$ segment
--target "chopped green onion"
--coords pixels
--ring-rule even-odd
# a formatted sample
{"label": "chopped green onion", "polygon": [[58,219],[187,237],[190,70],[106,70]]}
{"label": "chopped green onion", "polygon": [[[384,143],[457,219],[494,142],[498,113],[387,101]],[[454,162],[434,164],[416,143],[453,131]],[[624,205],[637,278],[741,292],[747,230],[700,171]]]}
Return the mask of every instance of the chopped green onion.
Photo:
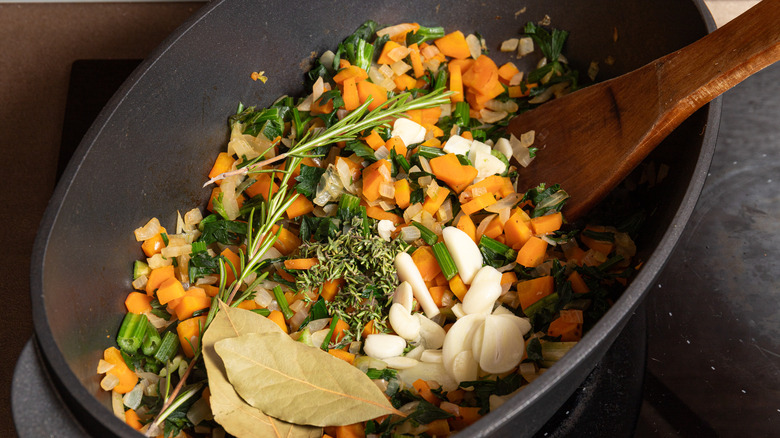
{"label": "chopped green onion", "polygon": [[420,28],[413,32],[406,33],[406,40],[407,46],[413,44],[419,44],[426,41],[433,40],[441,38],[446,35],[443,27],[430,27],[420,26]]}
{"label": "chopped green onion", "polygon": [[456,124],[463,127],[468,127],[470,123],[470,107],[468,102],[457,102],[454,110],[452,114]]}
{"label": "chopped green onion", "polygon": [[496,240],[483,235],[480,239],[478,245],[486,264],[497,268],[513,262],[517,256],[516,250]]}
{"label": "chopped green onion", "polygon": [[167,246],[169,245],[169,239],[167,233],[163,232],[164,233],[160,233],[162,239],[166,247]]}
{"label": "chopped green onion", "polygon": [[419,229],[421,234],[421,238],[429,245],[435,244],[438,240],[438,236],[432,231],[420,223],[412,220],[412,225]]}
{"label": "chopped green onion", "polygon": [[451,279],[459,272],[444,242],[438,242],[431,246],[432,248],[436,259],[441,269],[442,273],[448,281]]}
{"label": "chopped green onion", "polygon": [[328,332],[320,347],[323,350],[327,351],[336,326],[339,320],[338,314],[335,314],[332,318],[329,331]]}
{"label": "chopped green onion", "polygon": [[191,244],[191,254],[195,254],[203,252],[206,252],[208,248],[206,242],[202,241],[196,241]]}
{"label": "chopped green onion", "polygon": [[121,350],[129,354],[135,353],[141,346],[146,333],[148,320],[146,316],[142,314],[127,313],[124,318],[117,337],[117,343]]}
{"label": "chopped green onion", "polygon": [[396,163],[406,172],[408,172],[411,167],[409,162],[407,160],[403,155],[396,154],[395,159]]}
{"label": "chopped green onion", "polygon": [[179,347],[179,341],[178,336],[174,333],[168,330],[163,337],[159,347],[154,354],[155,359],[156,359],[163,363],[166,363],[174,357],[178,351]]}
{"label": "chopped green onion", "polygon": [[277,285],[273,290],[273,294],[279,306],[281,311],[286,319],[290,319],[294,315],[290,308],[289,309],[289,304],[280,286]]}
{"label": "chopped green onion", "polygon": [[253,312],[261,315],[267,317],[270,315],[271,311],[267,309],[259,308],[261,309],[252,309],[251,311]]}
{"label": "chopped green onion", "polygon": [[433,88],[434,90],[437,89],[446,87],[447,83],[448,76],[447,71],[446,69],[440,69],[436,76]]}
{"label": "chopped green onion", "polygon": [[148,320],[149,319],[145,317],[146,321],[145,325],[147,327],[145,336],[142,343],[142,350],[144,355],[151,356],[155,354],[159,347],[161,343],[161,338],[157,330]]}
{"label": "chopped green onion", "polygon": [[133,281],[143,275],[147,275],[147,278],[151,271],[147,263],[139,260],[134,261],[133,274]]}
{"label": "chopped green onion", "polygon": [[541,310],[546,309],[552,313],[555,307],[559,300],[559,296],[558,293],[553,293],[540,299],[523,310],[524,314],[531,319],[533,326],[533,319],[536,314]]}
{"label": "chopped green onion", "polygon": [[446,153],[441,149],[436,147],[426,146],[420,146],[418,152],[419,155],[428,159],[436,158],[436,157],[445,155]]}

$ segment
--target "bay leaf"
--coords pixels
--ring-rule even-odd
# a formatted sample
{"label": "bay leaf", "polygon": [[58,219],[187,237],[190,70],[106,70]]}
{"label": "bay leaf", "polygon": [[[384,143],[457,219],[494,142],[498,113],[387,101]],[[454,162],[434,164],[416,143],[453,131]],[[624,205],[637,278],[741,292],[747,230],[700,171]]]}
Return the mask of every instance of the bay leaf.
{"label": "bay leaf", "polygon": [[229,380],[240,396],[250,404],[273,416],[293,423],[326,426],[346,425],[364,421],[388,414],[404,415],[392,407],[383,393],[367,375],[352,365],[321,350],[292,340],[287,334],[279,332],[251,333],[219,341],[214,347],[224,363]]}
{"label": "bay leaf", "polygon": [[229,307],[220,302],[220,310],[204,334],[202,341],[203,356],[208,376],[210,392],[210,403],[214,418],[228,433],[239,438],[262,437],[320,438],[323,431],[318,427],[292,424],[273,417],[250,405],[238,395],[228,379],[224,364],[216,352],[214,346],[218,341],[248,333],[282,332],[277,325],[266,318],[251,311]]}

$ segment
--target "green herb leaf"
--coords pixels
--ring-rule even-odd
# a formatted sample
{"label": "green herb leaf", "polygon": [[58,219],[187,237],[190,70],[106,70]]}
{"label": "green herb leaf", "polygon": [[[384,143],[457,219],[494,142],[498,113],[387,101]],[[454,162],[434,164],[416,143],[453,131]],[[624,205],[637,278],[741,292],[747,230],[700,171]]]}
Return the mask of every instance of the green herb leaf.
{"label": "green herb leaf", "polygon": [[296,191],[302,195],[310,199],[315,195],[317,187],[322,176],[326,169],[304,165],[302,163],[300,171],[300,175],[296,177],[296,181],[298,182],[295,187]]}

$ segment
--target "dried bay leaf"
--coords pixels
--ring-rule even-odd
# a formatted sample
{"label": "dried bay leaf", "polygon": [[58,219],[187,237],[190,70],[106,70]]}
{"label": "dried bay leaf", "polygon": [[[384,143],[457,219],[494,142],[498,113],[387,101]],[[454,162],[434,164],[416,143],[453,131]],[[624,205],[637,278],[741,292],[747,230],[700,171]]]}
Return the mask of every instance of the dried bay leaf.
{"label": "dried bay leaf", "polygon": [[220,311],[204,334],[202,340],[203,356],[208,375],[211,407],[215,419],[228,433],[239,438],[262,437],[319,438],[322,434],[322,428],[292,424],[272,417],[245,402],[238,394],[230,383],[223,363],[214,348],[215,343],[223,339],[236,337],[248,333],[263,333],[271,331],[282,333],[278,326],[264,317],[251,311],[229,307],[220,302]]}
{"label": "dried bay leaf", "polygon": [[388,414],[404,415],[392,407],[382,391],[361,371],[348,363],[320,350],[295,341],[281,331],[264,333],[250,333],[216,342],[215,349],[224,362],[229,381],[244,400],[266,413],[293,423],[326,426],[346,425],[364,421]]}

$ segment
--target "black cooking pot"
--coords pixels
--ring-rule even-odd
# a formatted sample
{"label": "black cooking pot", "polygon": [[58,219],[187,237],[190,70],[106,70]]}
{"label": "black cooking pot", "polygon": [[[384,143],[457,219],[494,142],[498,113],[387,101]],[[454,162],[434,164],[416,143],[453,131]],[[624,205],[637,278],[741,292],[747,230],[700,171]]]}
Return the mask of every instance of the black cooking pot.
{"label": "black cooking pot", "polygon": [[[527,1],[463,1],[453,4],[424,0],[414,2],[322,1],[295,5],[281,1],[223,0],[204,7],[161,46],[133,74],[105,108],[87,134],[58,185],[43,220],[33,253],[31,280],[35,334],[51,376],[81,424],[95,436],[137,436],[136,432],[111,415],[109,395],[101,390],[95,368],[103,350],[112,344],[125,311],[123,299],[130,290],[131,263],[143,255],[131,231],[153,216],[172,227],[176,211],[204,205],[210,191],[201,187],[216,154],[224,148],[228,135],[226,120],[240,102],[266,107],[282,94],[301,95],[304,73],[317,53],[333,48],[366,19],[388,24],[414,21],[425,25],[481,32],[496,55],[499,42],[518,35],[526,21],[538,21],[548,14],[554,27],[571,31],[565,51],[571,64],[584,73],[591,61],[600,61],[599,80],[625,73],[702,37],[715,26],[702,2],[625,0]],[[566,357],[510,401],[459,435],[463,436],[530,435],[540,427],[584,379],[611,344],[642,299],[676,243],[700,193],[712,155],[721,104],[717,100],[696,113],[669,137],[649,159],[670,165],[668,176],[644,207],[651,212],[640,241],[639,257],[647,261],[619,301]],[[269,79],[266,84],[249,79],[252,71],[264,71]],[[532,60],[515,61],[527,72]]]}

